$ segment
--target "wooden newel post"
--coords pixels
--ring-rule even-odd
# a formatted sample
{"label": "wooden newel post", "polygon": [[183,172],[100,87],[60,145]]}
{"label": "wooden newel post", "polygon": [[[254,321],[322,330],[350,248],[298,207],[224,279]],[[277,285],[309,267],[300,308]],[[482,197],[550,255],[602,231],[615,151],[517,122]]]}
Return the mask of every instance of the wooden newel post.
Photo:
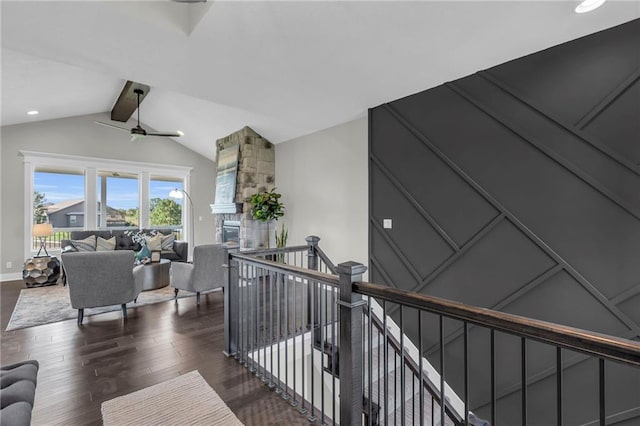
{"label": "wooden newel post", "polygon": [[238,344],[236,336],[239,325],[239,299],[238,276],[238,262],[231,257],[229,249],[225,249],[227,262],[223,265],[224,271],[224,339],[224,347],[223,351],[224,355],[228,357],[232,356],[237,352]]}
{"label": "wooden newel post", "polygon": [[356,262],[346,262],[338,265],[338,270],[340,285],[338,302],[340,315],[340,342],[339,346],[340,362],[340,426],[362,425],[363,380],[362,373],[363,348],[362,343],[362,326],[363,310],[362,306],[366,304],[361,295],[352,292],[352,283],[362,281],[362,274],[367,270],[366,266]]}

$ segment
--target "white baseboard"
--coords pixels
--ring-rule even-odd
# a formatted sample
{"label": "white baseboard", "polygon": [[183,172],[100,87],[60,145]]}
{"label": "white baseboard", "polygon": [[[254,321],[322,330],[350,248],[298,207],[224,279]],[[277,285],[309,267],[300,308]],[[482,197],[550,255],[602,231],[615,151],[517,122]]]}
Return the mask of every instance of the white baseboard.
{"label": "white baseboard", "polygon": [[22,273],[20,272],[15,272],[17,273],[12,273],[0,274],[0,282],[10,281],[21,280],[22,278]]}

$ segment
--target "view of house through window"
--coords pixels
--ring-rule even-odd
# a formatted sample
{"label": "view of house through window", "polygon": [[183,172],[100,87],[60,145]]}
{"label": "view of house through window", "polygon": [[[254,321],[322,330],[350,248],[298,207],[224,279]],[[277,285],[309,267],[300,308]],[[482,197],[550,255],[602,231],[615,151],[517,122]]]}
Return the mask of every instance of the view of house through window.
{"label": "view of house through window", "polygon": [[[61,240],[68,237],[68,228],[82,229],[84,225],[85,213],[85,177],[83,172],[79,171],[47,169],[42,168],[34,170],[33,183],[33,224],[49,222],[54,227],[54,235],[48,238],[48,246],[52,248],[58,248]],[[32,247],[37,248],[40,244],[34,237]]]}
{"label": "view of house through window", "polygon": [[149,183],[149,223],[151,227],[156,227],[169,228],[174,229],[179,239],[182,228],[182,211],[183,199],[170,198],[169,193],[173,190],[177,189],[183,191],[183,181],[180,179],[155,176],[151,176]]}
{"label": "view of house through window", "polygon": [[139,226],[139,183],[137,174],[133,174],[117,172],[99,171],[98,174],[96,192],[98,204],[97,215],[97,221],[99,228],[107,228],[112,227],[125,228],[129,227],[136,228]]}

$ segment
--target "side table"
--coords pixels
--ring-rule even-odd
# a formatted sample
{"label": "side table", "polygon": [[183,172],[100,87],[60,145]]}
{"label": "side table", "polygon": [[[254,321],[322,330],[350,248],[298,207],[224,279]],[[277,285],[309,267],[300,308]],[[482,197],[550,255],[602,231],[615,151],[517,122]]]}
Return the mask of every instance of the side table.
{"label": "side table", "polygon": [[56,284],[60,276],[61,268],[59,258],[52,256],[42,256],[40,257],[34,257],[26,260],[23,270],[23,280],[28,288],[52,285]]}
{"label": "side table", "polygon": [[148,263],[143,266],[143,286],[142,291],[153,290],[169,286],[171,261],[167,259],[162,259],[158,262]]}

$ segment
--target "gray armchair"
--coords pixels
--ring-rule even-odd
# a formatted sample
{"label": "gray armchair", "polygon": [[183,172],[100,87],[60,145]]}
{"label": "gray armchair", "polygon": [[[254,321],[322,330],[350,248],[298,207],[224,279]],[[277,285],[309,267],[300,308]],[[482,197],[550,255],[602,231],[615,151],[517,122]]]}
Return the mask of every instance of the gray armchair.
{"label": "gray armchair", "polygon": [[227,250],[223,245],[217,244],[212,244],[208,245],[202,245],[194,247],[193,264],[172,262],[170,272],[170,284],[175,290],[175,296],[177,297],[179,290],[196,292],[196,303],[200,304],[200,293],[207,290],[223,287],[224,283],[224,270],[221,266],[227,262],[226,256]]}
{"label": "gray armchair", "polygon": [[115,251],[93,252],[78,252],[62,253],[62,259],[66,273],[72,307],[78,310],[78,325],[82,324],[85,308],[89,308],[121,304],[123,317],[127,317],[126,303],[136,299],[141,291],[143,282],[142,266],[134,267],[134,252],[130,250],[117,250]]}

